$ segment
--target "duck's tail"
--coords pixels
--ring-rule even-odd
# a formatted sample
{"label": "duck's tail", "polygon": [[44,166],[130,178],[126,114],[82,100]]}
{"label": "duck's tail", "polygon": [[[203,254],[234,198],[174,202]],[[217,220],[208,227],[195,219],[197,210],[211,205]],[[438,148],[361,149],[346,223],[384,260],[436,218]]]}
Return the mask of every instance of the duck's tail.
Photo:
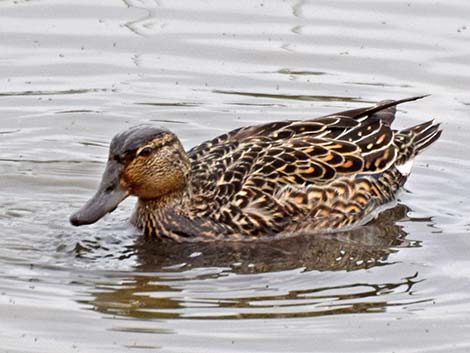
{"label": "duck's tail", "polygon": [[442,132],[440,128],[440,123],[434,124],[434,120],[431,120],[417,125],[400,131],[400,134],[406,135],[410,138],[410,142],[415,154],[419,154],[437,140],[441,136]]}
{"label": "duck's tail", "polygon": [[395,166],[404,178],[402,184],[403,184],[407,176],[411,173],[411,169],[413,164],[414,158],[438,139],[443,131],[440,128],[440,124],[434,124],[433,120],[402,130],[395,135],[394,141],[398,148],[398,152]]}

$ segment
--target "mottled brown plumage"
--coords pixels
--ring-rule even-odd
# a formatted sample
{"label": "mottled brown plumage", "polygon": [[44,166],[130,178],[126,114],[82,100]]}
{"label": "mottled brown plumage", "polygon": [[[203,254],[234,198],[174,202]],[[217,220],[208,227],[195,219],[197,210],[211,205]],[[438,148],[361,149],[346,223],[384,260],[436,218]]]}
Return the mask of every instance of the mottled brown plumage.
{"label": "mottled brown plumage", "polygon": [[[106,171],[99,191],[89,203],[70,219],[76,225],[92,223],[117,206],[113,201],[131,194],[139,197],[132,222],[148,236],[178,240],[253,239],[263,237],[281,237],[297,233],[316,233],[346,229],[366,222],[375,216],[381,207],[392,201],[409,174],[409,163],[417,154],[440,137],[439,125],[428,122],[400,131],[391,129],[397,104],[422,98],[414,97],[397,101],[383,101],[372,107],[351,110],[311,120],[286,121],[239,128],[195,147],[186,153],[175,135],[168,131],[147,126],[134,127],[116,136],[111,143],[109,163],[117,163],[110,172]],[[119,197],[112,199],[96,216],[96,205],[107,189],[112,195],[111,184],[117,188]],[[87,212],[87,207],[95,207],[93,212]],[[108,175],[114,175],[110,184]]]}

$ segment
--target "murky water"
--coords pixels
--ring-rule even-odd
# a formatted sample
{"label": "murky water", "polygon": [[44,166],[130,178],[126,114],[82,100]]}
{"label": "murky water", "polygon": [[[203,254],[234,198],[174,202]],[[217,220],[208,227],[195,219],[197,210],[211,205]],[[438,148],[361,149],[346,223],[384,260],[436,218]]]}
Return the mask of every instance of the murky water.
{"label": "murky water", "polygon": [[[395,1],[163,1],[0,1],[0,352],[119,352],[124,351],[205,352],[470,352],[470,163],[468,135],[470,131],[470,3],[465,0],[434,2],[423,0]],[[91,227],[74,228],[68,224],[68,216],[92,194],[102,172],[110,138],[119,130],[145,121],[174,130],[187,148],[238,126],[273,120],[313,117],[386,99],[400,98],[427,93],[433,96],[401,107],[397,124],[402,128],[433,117],[443,122],[443,138],[419,158],[399,204],[373,223],[352,232],[268,242],[176,245],[144,242],[125,222],[133,207],[133,200],[127,200],[116,212]]]}

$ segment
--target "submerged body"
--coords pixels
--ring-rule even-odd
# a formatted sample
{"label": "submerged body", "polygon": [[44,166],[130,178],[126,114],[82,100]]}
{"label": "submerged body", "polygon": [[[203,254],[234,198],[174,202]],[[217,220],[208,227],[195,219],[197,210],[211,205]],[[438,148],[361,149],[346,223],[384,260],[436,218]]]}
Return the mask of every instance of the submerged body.
{"label": "submerged body", "polygon": [[139,197],[131,222],[149,236],[174,239],[178,241],[226,239],[230,240],[266,237],[279,237],[297,233],[314,233],[345,229],[366,222],[382,207],[392,201],[409,174],[413,158],[437,139],[442,131],[430,121],[401,131],[391,129],[397,104],[421,98],[415,97],[399,101],[383,101],[371,107],[352,110],[310,120],[286,121],[239,128],[193,148],[186,153],[175,135],[169,131],[149,126],[137,126],[115,136],[111,144],[108,163],[98,192],[83,208],[71,217],[72,224],[79,225],[93,223],[112,210],[129,194]]}

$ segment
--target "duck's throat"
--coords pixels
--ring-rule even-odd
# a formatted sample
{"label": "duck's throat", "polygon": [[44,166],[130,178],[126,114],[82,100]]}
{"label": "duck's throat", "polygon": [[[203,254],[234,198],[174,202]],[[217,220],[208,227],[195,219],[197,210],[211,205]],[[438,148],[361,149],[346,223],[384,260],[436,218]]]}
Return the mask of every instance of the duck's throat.
{"label": "duck's throat", "polygon": [[144,230],[144,233],[149,233],[149,231],[158,231],[159,226],[164,219],[169,210],[182,205],[185,197],[185,191],[182,190],[166,194],[156,199],[138,199],[133,215],[131,219],[131,223],[138,228]]}

